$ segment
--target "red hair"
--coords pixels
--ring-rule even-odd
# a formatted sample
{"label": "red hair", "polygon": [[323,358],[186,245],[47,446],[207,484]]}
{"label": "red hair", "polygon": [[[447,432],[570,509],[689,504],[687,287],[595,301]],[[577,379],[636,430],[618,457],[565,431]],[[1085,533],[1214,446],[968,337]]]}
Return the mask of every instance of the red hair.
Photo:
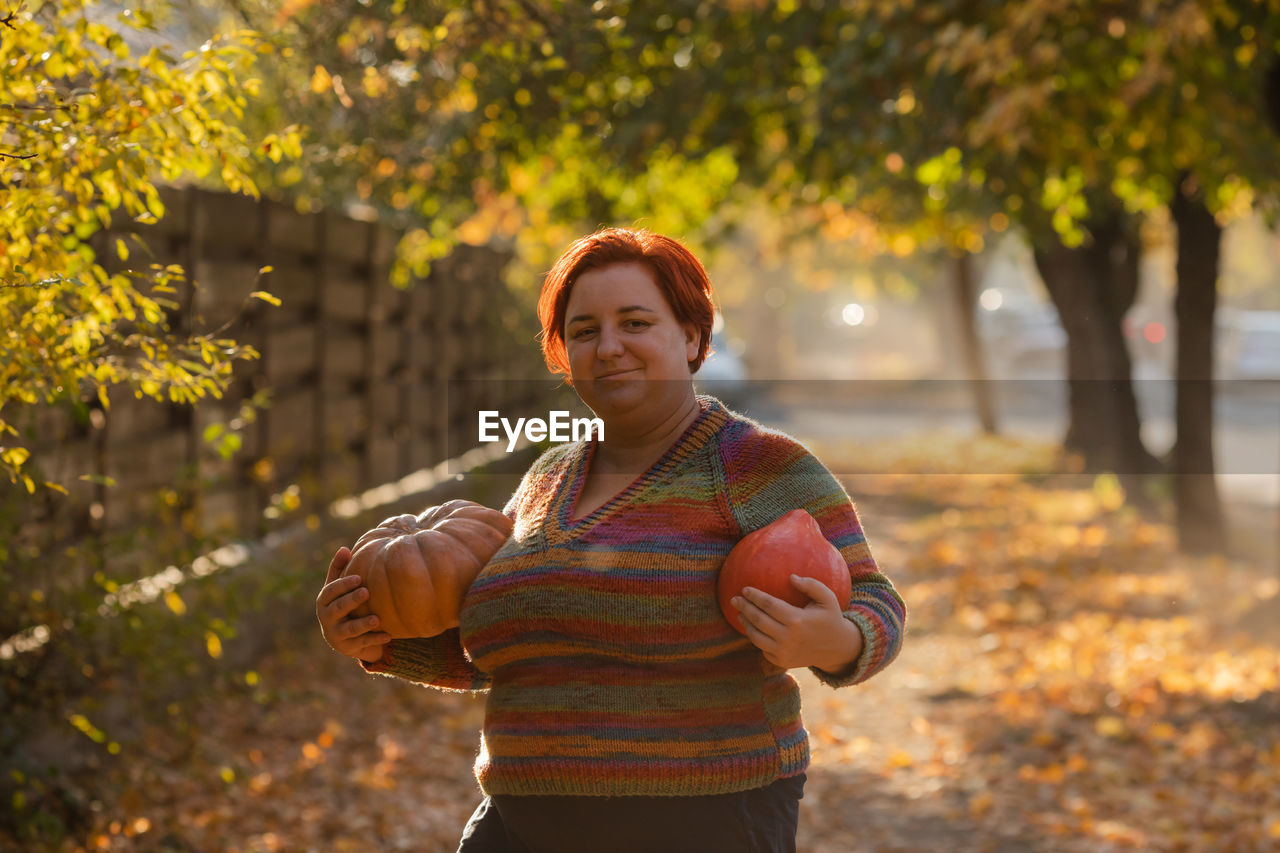
{"label": "red hair", "polygon": [[613,228],[605,228],[576,240],[557,260],[545,278],[537,306],[538,316],[542,326],[541,345],[548,370],[569,377],[570,370],[564,337],[564,324],[570,292],[578,277],[586,272],[618,264],[639,263],[649,270],[679,323],[693,323],[700,333],[698,356],[689,362],[691,372],[696,372],[708,354],[714,313],[711,283],[701,263],[688,249],[676,240],[642,229]]}

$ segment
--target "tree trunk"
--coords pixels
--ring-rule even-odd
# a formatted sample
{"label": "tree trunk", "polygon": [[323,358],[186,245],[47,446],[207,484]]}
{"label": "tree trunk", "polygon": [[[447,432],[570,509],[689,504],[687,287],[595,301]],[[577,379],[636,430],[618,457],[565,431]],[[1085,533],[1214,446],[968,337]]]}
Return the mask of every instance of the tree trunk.
{"label": "tree trunk", "polygon": [[1121,214],[1114,213],[1090,223],[1091,240],[1080,248],[1069,248],[1058,242],[1035,251],[1035,262],[1060,317],[1068,339],[1067,368],[1069,423],[1063,446],[1083,456],[1086,471],[1116,471],[1130,494],[1140,501],[1144,493],[1142,476],[1162,470],[1161,464],[1143,445],[1140,433],[1140,420],[1132,382],[1132,364],[1120,323],[1136,297],[1138,280],[1138,249],[1136,237],[1127,230]]}
{"label": "tree trunk", "polygon": [[1184,179],[1170,207],[1178,233],[1175,310],[1177,325],[1176,378],[1176,441],[1172,452],[1174,489],[1180,551],[1199,554],[1226,551],[1227,541],[1222,509],[1216,484],[1213,447],[1213,399],[1214,317],[1217,299],[1216,287],[1222,231],[1194,188]]}
{"label": "tree trunk", "polygon": [[975,406],[983,432],[990,435],[997,434],[997,429],[989,379],[975,321],[976,300],[972,256],[967,252],[953,258],[953,282],[955,288],[959,331],[966,371],[966,377],[973,391]]}

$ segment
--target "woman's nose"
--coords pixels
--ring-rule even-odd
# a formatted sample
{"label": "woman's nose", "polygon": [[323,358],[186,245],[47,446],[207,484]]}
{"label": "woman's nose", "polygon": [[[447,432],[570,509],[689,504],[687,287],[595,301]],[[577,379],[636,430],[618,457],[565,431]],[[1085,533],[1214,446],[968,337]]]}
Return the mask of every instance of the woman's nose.
{"label": "woman's nose", "polygon": [[623,350],[620,336],[616,330],[606,329],[601,329],[598,340],[597,353],[598,357],[605,358],[614,357],[621,354]]}

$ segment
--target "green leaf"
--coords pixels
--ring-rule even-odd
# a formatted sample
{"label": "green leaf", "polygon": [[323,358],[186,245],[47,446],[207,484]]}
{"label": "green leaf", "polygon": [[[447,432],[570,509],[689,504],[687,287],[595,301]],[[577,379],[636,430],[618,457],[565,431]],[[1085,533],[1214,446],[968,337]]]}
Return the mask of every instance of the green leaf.
{"label": "green leaf", "polygon": [[222,458],[229,459],[242,448],[242,439],[240,435],[233,433],[229,433],[221,439],[217,446],[217,451]]}

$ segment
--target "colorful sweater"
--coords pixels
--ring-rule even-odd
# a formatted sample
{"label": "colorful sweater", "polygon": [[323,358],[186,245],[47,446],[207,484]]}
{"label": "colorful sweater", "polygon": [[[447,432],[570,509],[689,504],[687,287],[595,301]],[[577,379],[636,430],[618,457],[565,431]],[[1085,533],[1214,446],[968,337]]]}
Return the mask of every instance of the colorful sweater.
{"label": "colorful sweater", "polygon": [[849,564],[854,592],[845,616],[859,628],[866,642],[851,671],[838,677],[814,668],[817,678],[834,687],[859,683],[885,667],[899,652],[905,619],[904,603],[888,579],[878,571],[850,498],[825,467],[795,440],[727,410],[713,398],[703,396],[701,414],[661,459],[620,494],[582,519],[572,520],[572,510],[596,446],[594,440],[552,447],[534,463],[504,510],[515,522],[513,535],[473,582],[460,615],[460,627],[433,638],[394,640],[368,669],[445,689],[489,690],[476,776],[485,794],[640,795],[705,795],[749,790],[804,771],[810,758],[796,681],[730,626],[718,609],[715,580],[735,542],[798,506],[807,509]]}

